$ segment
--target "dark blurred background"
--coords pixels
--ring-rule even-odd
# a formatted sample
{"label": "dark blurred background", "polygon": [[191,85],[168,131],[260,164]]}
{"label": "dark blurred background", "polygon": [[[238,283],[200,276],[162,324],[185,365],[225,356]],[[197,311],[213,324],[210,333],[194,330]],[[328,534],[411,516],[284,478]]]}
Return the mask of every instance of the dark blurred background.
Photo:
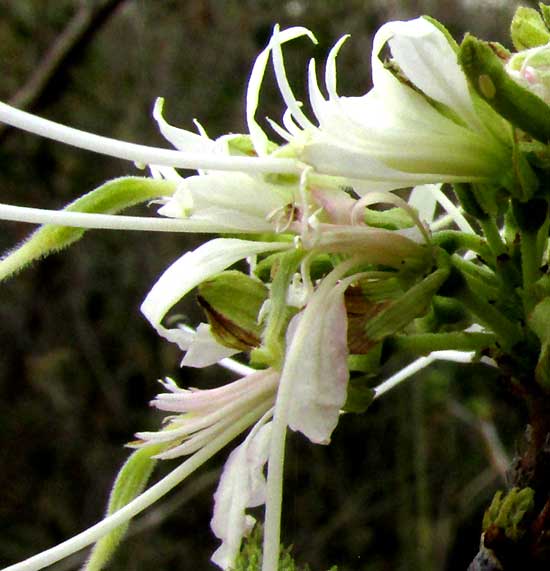
{"label": "dark blurred background", "polygon": [[[182,385],[207,387],[229,377],[220,370],[199,371],[178,369],[179,351],[158,338],[140,314],[139,305],[162,269],[202,238],[193,236],[93,231],[64,254],[52,256],[0,286],[0,564],[18,561],[73,535],[101,518],[112,480],[128,453],[123,447],[137,430],[156,429],[162,416],[146,405],[160,388],[155,379],[170,374]],[[244,92],[254,57],[269,39],[273,24],[308,26],[318,35],[319,47],[300,39],[285,49],[289,76],[298,94],[303,93],[307,60],[313,56],[321,63],[334,42],[345,33],[353,34],[339,58],[339,92],[358,96],[370,87],[369,59],[373,34],[384,21],[430,14],[443,22],[458,40],[467,31],[509,45],[507,30],[516,1],[352,0],[162,0],[1,0],[0,5],[0,98],[52,119],[101,134],[147,144],[169,146],[158,134],[150,113],[156,96],[166,97],[165,115],[173,124],[192,129],[192,118],[199,118],[212,137],[244,130]],[[463,571],[476,551],[483,508],[503,479],[503,463],[521,437],[522,413],[500,389],[495,375],[481,366],[459,367],[440,363],[373,406],[365,416],[343,416],[330,447],[315,447],[296,434],[290,438],[284,518],[284,542],[294,544],[295,557],[318,571],[337,563],[341,570],[388,571],[392,570]],[[217,474],[226,454],[221,455],[137,521],[111,569],[214,569],[208,559],[216,544],[208,526]],[[134,166],[0,127],[0,189],[2,202],[56,209],[112,177],[139,173]],[[27,224],[1,223],[0,251],[10,250],[31,231]],[[262,94],[260,116],[280,117],[282,106],[270,79]],[[83,554],[52,567],[58,571],[78,568]],[[192,321],[201,318],[192,302],[180,308]],[[177,465],[168,460],[156,471],[156,477]]]}

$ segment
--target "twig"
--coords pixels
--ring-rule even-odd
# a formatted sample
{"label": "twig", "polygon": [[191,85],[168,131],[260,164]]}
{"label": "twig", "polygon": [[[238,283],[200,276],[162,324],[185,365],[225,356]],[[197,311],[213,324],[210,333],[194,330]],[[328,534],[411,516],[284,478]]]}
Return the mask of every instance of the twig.
{"label": "twig", "polygon": [[[47,51],[26,82],[9,100],[10,105],[23,109],[30,109],[35,107],[46,92],[56,81],[61,73],[69,67],[76,54],[86,47],[98,31],[119,6],[127,0],[103,0],[93,7],[91,2],[83,1],[77,11],[53,44]],[[0,138],[4,137],[11,127],[5,125],[0,125]]]}

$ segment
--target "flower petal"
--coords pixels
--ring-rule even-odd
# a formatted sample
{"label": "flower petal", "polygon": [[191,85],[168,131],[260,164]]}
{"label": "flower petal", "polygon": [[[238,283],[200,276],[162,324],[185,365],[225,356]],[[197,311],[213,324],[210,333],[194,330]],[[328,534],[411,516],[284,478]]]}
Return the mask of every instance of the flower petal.
{"label": "flower petal", "polygon": [[422,17],[406,22],[390,22],[381,27],[377,33],[374,42],[373,56],[377,57],[386,40],[389,44],[394,58],[409,80],[429,97],[446,105],[453,110],[473,129],[484,132],[479,118],[475,112],[465,76],[458,62],[456,53],[443,33],[427,19]]}
{"label": "flower petal", "polygon": [[[260,157],[267,155],[267,147],[268,139],[264,132],[256,121],[255,116],[258,105],[259,94],[265,71],[273,45],[273,37],[267,46],[257,57],[252,70],[248,83],[246,99],[246,118],[248,129],[256,152]],[[292,27],[278,33],[277,41],[279,45],[305,35],[313,38],[312,34],[307,28],[301,27]]]}
{"label": "flower petal", "polygon": [[337,424],[340,410],[345,402],[349,375],[347,364],[348,349],[347,344],[347,316],[344,301],[344,288],[340,286],[332,287],[329,282],[325,287],[321,286],[313,296],[304,312],[294,317],[288,329],[290,352],[299,351],[302,355],[300,371],[300,377],[295,380],[288,415],[288,424],[293,430],[301,432],[314,443],[327,444],[333,431]]}
{"label": "flower petal", "polygon": [[292,245],[285,243],[255,242],[236,239],[226,239],[220,238],[209,241],[193,251],[186,253],[169,267],[154,285],[141,306],[141,311],[161,336],[177,344],[183,350],[187,350],[193,340],[193,334],[181,328],[166,328],[161,325],[162,320],[171,307],[183,297],[192,289],[209,277],[224,270],[238,261],[249,256],[271,251],[288,249]]}
{"label": "flower petal", "polygon": [[261,420],[242,444],[231,453],[225,465],[218,487],[214,496],[215,504],[211,527],[216,537],[222,540],[222,545],[214,552],[211,561],[226,571],[233,566],[241,544],[242,538],[250,532],[256,520],[250,516],[246,515],[245,510],[250,507],[256,507],[265,502],[265,478],[263,474],[263,469],[268,457],[271,428],[271,423],[260,426]]}
{"label": "flower petal", "polygon": [[211,333],[210,325],[201,322],[197,328],[195,335],[192,340],[182,361],[181,366],[193,367],[200,368],[209,366],[218,362],[239,352],[238,350],[226,347],[217,342]]}
{"label": "flower petal", "polygon": [[163,117],[164,98],[157,98],[153,110],[153,116],[157,123],[162,134],[173,146],[179,150],[194,153],[216,153],[218,150],[216,143],[204,135],[194,133],[190,131],[174,127],[168,124]]}

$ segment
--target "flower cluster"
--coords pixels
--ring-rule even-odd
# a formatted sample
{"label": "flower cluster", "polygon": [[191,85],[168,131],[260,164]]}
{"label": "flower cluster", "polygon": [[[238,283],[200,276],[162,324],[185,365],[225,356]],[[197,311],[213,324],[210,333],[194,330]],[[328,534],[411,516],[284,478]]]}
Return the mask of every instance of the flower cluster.
{"label": "flower cluster", "polygon": [[[1,218],[48,224],[0,263],[0,277],[8,275],[33,259],[76,240],[70,229],[92,227],[231,234],[210,240],[176,260],[159,278],[141,305],[142,313],[159,334],[185,351],[182,366],[203,367],[219,363],[236,372],[240,379],[214,390],[182,389],[169,379],[152,405],[171,414],[158,432],[139,432],[132,446],[158,459],[188,457],[173,473],[84,533],[9,570],[38,569],[102,538],[164,494],[236,436],[251,430],[229,457],[216,491],[212,530],[222,543],[211,559],[224,570],[231,569],[253,521],[246,509],[266,504],[263,571],[277,570],[286,429],[302,432],[314,444],[328,444],[342,412],[364,410],[370,402],[435,358],[466,361],[498,339],[504,348],[516,340],[516,329],[504,318],[498,318],[490,304],[474,303],[468,293],[475,283],[491,293],[497,280],[471,261],[477,255],[494,262],[500,238],[498,230],[490,234],[488,200],[479,200],[479,188],[515,189],[514,142],[511,124],[476,92],[459,61],[459,48],[440,25],[424,17],[409,22],[389,22],[376,33],[372,57],[373,89],[361,97],[342,97],[336,91],[336,57],[347,37],[337,42],[326,60],[325,95],[318,83],[315,60],[308,65],[309,99],[315,118],[308,118],[291,89],[285,72],[282,45],[303,36],[315,38],[306,28],[275,29],[267,48],[258,56],[248,83],[246,114],[249,133],[211,140],[201,126],[198,134],[168,125],[163,116],[163,101],[158,99],[153,113],[163,135],[176,147],[174,151],[145,147],[99,137],[46,121],[0,104],[0,120],[61,142],[147,164],[152,177],[122,179],[108,183],[58,213],[0,205]],[[269,121],[282,144],[273,143],[255,119],[263,76],[270,58],[286,108],[281,124]],[[394,346],[416,343],[416,352],[429,355],[377,387],[365,382],[379,371],[381,346],[391,337]],[[167,325],[166,316],[177,302],[195,289],[209,323]],[[132,203],[155,199],[161,219],[113,215]],[[468,311],[458,312],[441,292],[449,283],[461,292],[461,301]],[[477,236],[467,217],[480,210],[488,241]],[[443,183],[454,183],[463,208],[457,207],[442,188]],[[520,71],[521,81],[531,82],[528,65],[539,53],[526,55]],[[178,168],[196,168],[197,175],[182,177]],[[393,55],[388,62],[380,59],[386,45]],[[245,260],[249,271],[230,269]],[[232,358],[243,353],[249,364]],[[67,227],[63,234],[51,223]],[[407,194],[392,192],[413,187]]]}

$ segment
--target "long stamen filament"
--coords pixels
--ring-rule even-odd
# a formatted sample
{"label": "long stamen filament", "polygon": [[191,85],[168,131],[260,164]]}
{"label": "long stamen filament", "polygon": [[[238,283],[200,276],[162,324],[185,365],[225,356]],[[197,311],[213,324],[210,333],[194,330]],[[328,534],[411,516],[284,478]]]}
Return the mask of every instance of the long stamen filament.
{"label": "long stamen filament", "polygon": [[467,352],[452,350],[443,350],[431,353],[414,361],[402,369],[375,388],[374,399],[378,398],[418,372],[438,360],[451,361],[459,363],[470,363],[475,356],[475,352]]}
{"label": "long stamen filament", "polygon": [[[26,207],[4,204],[0,204],[0,220],[14,221],[33,224],[52,224],[61,226],[98,229],[167,232],[204,232],[208,233],[221,232],[227,232],[229,228],[220,223],[200,220],[144,217],[90,213],[61,210],[51,210]],[[231,228],[232,233],[239,233],[238,229]]]}
{"label": "long stamen filament", "polygon": [[120,525],[125,523],[161,498],[181,482],[253,423],[265,412],[265,403],[263,403],[245,415],[237,422],[230,426],[226,431],[215,438],[169,474],[142,494],[122,508],[86,530],[48,550],[42,552],[19,563],[6,567],[1,571],[37,571],[66,557],[96,542]]}
{"label": "long stamen filament", "polygon": [[143,164],[163,165],[177,168],[202,169],[237,171],[299,174],[302,168],[298,162],[292,159],[261,157],[251,157],[197,154],[130,143],[86,132],[57,123],[14,108],[0,101],[0,121],[7,124],[38,135],[87,150]]}

